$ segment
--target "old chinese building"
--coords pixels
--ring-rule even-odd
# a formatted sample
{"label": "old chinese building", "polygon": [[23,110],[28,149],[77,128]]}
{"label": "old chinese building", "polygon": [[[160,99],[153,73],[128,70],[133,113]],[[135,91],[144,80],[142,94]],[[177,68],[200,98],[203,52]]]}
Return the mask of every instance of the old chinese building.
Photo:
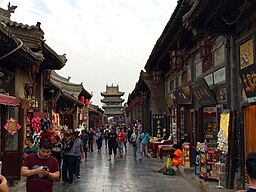
{"label": "old chinese building", "polygon": [[101,96],[105,97],[100,101],[104,104],[103,105],[102,108],[106,111],[104,112],[107,117],[113,117],[115,122],[118,123],[124,123],[123,111],[123,107],[122,103],[124,102],[124,99],[120,98],[124,95],[124,92],[120,92],[119,90],[119,86],[114,86],[113,84],[110,86],[106,85],[106,91],[101,93]]}

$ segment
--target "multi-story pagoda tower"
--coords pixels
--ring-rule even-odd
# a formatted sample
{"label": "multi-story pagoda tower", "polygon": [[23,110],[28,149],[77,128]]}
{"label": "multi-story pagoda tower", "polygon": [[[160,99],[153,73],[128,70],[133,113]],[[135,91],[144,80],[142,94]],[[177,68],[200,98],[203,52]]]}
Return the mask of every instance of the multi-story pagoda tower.
{"label": "multi-story pagoda tower", "polygon": [[124,99],[120,98],[124,95],[125,92],[120,92],[119,90],[119,86],[113,86],[113,83],[112,86],[106,86],[106,90],[105,92],[101,92],[101,96],[105,97],[100,101],[104,104],[103,105],[102,107],[105,111],[105,115],[108,117],[113,117],[114,122],[119,123],[124,123],[123,111],[123,107],[122,103],[124,102]]}

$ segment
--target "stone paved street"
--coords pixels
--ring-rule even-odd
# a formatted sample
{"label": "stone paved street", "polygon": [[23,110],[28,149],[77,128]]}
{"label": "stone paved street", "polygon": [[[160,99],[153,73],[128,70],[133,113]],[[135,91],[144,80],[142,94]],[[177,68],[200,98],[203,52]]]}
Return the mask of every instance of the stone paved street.
{"label": "stone paved street", "polygon": [[[81,162],[81,179],[75,178],[73,185],[61,185],[62,182],[55,182],[54,187],[54,192],[76,192],[80,191],[95,192],[105,191],[114,192],[138,192],[142,191],[149,192],[163,192],[167,191],[188,192],[194,192],[199,190],[194,189],[194,186],[182,177],[178,175],[172,176],[165,175],[157,172],[163,164],[159,159],[151,158],[143,158],[142,162],[134,161],[132,154],[132,147],[133,146],[129,145],[128,152],[123,159],[118,158],[115,162],[112,158],[111,162],[107,160],[109,156],[104,148],[99,154],[96,150],[93,152],[88,152],[88,162]],[[25,191],[25,187],[23,187],[19,192]]]}

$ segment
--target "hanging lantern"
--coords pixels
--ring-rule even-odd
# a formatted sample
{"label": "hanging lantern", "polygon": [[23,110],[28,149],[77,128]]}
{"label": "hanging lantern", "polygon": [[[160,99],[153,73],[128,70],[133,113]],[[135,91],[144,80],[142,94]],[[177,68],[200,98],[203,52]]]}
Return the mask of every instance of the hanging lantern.
{"label": "hanging lantern", "polygon": [[84,102],[84,96],[80,96],[79,98],[79,102],[80,100],[83,104]]}
{"label": "hanging lantern", "polygon": [[87,116],[83,116],[83,120],[86,121],[87,121]]}
{"label": "hanging lantern", "polygon": [[183,60],[182,55],[182,51],[180,50],[174,50],[170,51],[170,66],[172,70],[181,70],[182,68]]}
{"label": "hanging lantern", "polygon": [[155,85],[159,85],[161,81],[161,71],[154,71],[153,74],[153,84]]}
{"label": "hanging lantern", "polygon": [[89,102],[88,98],[87,100],[86,98],[84,101],[85,106],[88,106]]}
{"label": "hanging lantern", "polygon": [[143,102],[146,101],[147,97],[147,92],[143,92],[142,95],[143,98]]}
{"label": "hanging lantern", "polygon": [[35,92],[35,83],[25,83],[24,86],[24,94],[26,98],[32,98],[34,96]]}
{"label": "hanging lantern", "polygon": [[202,59],[204,60],[210,57],[211,57],[211,47],[210,42],[206,40],[201,40],[203,41],[199,41],[199,50],[201,58]]}

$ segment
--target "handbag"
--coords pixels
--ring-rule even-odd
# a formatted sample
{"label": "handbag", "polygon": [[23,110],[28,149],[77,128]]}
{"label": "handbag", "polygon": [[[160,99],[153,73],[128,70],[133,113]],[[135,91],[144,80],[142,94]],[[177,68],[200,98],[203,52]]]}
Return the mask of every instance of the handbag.
{"label": "handbag", "polygon": [[137,136],[134,142],[133,140],[132,143],[133,147],[136,147]]}

